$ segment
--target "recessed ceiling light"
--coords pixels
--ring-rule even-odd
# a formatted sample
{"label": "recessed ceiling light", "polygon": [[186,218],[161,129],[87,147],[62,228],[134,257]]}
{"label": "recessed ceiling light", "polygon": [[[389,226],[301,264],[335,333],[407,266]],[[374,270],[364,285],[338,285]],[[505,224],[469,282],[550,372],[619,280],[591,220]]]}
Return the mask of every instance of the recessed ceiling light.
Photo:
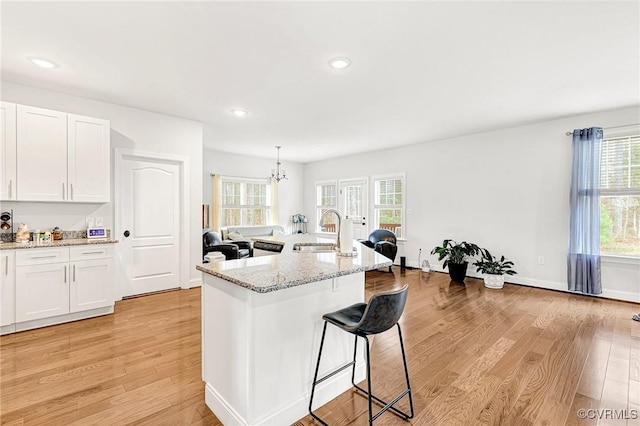
{"label": "recessed ceiling light", "polygon": [[349,66],[351,61],[347,58],[343,57],[337,57],[330,60],[329,63],[330,66],[335,69],[343,69]]}
{"label": "recessed ceiling light", "polygon": [[46,59],[37,57],[28,57],[27,59],[34,64],[42,68],[49,69],[59,68],[57,67],[59,66],[55,63]]}
{"label": "recessed ceiling light", "polygon": [[234,115],[237,117],[244,117],[249,113],[245,110],[241,109],[232,109],[231,111],[233,115]]}

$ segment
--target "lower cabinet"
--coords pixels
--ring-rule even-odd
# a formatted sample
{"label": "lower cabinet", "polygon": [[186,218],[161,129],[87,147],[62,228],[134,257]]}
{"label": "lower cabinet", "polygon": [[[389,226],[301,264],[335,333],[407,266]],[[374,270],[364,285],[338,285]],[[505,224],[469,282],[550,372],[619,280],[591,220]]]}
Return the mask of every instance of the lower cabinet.
{"label": "lower cabinet", "polygon": [[[90,245],[73,247],[30,249],[18,253],[16,259],[16,273],[15,316],[18,323],[113,306],[114,302],[114,270],[113,247],[108,245]],[[66,320],[78,319],[78,316]]]}
{"label": "lower cabinet", "polygon": [[16,322],[21,322],[65,314],[69,313],[69,298],[68,265],[59,263],[41,265],[21,266],[16,267]]}
{"label": "lower cabinet", "polygon": [[113,259],[101,259],[97,260],[87,260],[70,263],[71,273],[69,307],[70,312],[75,312],[98,308],[113,305],[114,301],[114,285],[113,281],[114,273]]}
{"label": "lower cabinet", "polygon": [[15,250],[2,250],[0,253],[0,304],[0,327],[6,326],[15,323]]}

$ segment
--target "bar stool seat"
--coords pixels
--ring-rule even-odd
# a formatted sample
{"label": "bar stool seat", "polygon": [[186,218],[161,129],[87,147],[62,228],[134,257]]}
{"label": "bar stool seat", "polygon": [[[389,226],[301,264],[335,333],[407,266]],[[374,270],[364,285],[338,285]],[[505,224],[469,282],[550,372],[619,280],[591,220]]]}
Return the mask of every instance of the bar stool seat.
{"label": "bar stool seat", "polygon": [[323,319],[337,326],[346,330],[348,328],[354,328],[360,321],[368,304],[362,303],[358,303],[337,311],[323,315]]}
{"label": "bar stool seat", "polygon": [[[399,290],[377,294],[372,296],[368,303],[358,303],[334,312],[328,313],[323,315],[324,324],[316,368],[313,381],[309,406],[309,414],[323,425],[328,426],[326,422],[314,414],[312,408],[315,386],[323,381],[347,368],[352,366],[352,384],[354,388],[367,396],[369,413],[369,424],[372,425],[374,420],[386,411],[390,409],[405,420],[413,418],[414,412],[408,371],[401,330],[398,322],[403,312],[406,302],[408,287],[406,284]],[[368,336],[384,332],[394,326],[397,326],[403,362],[406,384],[406,389],[390,402],[386,402],[372,394],[371,387],[370,344]],[[354,353],[352,361],[332,372],[318,379],[318,374],[327,327],[329,323],[347,332],[355,335]],[[366,343],[367,391],[355,384],[355,374],[358,337],[364,338]],[[393,406],[401,399],[408,394],[410,409],[409,415]],[[373,400],[383,405],[382,409],[374,415],[372,409]]]}

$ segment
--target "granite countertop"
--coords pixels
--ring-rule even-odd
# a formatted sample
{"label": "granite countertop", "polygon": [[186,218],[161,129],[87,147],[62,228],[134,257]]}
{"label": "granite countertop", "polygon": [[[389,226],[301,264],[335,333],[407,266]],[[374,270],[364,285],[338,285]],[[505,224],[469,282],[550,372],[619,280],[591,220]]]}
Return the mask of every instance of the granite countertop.
{"label": "granite countertop", "polygon": [[81,238],[79,239],[68,239],[56,240],[51,243],[37,245],[33,242],[23,243],[5,242],[0,244],[0,250],[17,249],[49,248],[52,248],[68,246],[91,245],[98,244],[110,244],[117,243],[119,240],[109,239],[91,239]]}
{"label": "granite countertop", "polygon": [[360,272],[388,266],[392,264],[391,260],[354,240],[354,245],[357,255],[353,257],[342,257],[335,253],[293,252],[293,244],[307,245],[319,243],[333,243],[335,239],[319,237],[305,234],[295,234],[261,238],[261,240],[272,242],[277,241],[285,244],[282,253],[269,256],[256,257],[197,265],[196,269],[259,293],[264,293]]}

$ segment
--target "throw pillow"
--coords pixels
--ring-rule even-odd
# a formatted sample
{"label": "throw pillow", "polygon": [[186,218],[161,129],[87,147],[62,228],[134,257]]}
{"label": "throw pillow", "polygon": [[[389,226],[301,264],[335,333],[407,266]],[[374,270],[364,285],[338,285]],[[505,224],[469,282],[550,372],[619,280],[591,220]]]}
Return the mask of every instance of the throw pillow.
{"label": "throw pillow", "polygon": [[228,235],[228,239],[233,240],[246,240],[246,238],[239,232],[235,232],[235,231],[233,232],[229,232]]}

